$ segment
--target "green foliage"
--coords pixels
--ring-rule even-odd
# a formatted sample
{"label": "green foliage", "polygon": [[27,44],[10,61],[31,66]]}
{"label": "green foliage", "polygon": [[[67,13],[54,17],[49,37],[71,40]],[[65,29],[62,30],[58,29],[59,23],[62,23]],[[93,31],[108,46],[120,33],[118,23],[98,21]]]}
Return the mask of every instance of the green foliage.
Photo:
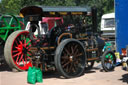
{"label": "green foliage", "polygon": [[114,0],[92,0],[88,1],[87,5],[92,6],[98,7],[97,8],[97,13],[98,19],[97,17],[98,21],[98,27],[100,27],[101,16],[106,13],[114,12]]}
{"label": "green foliage", "polygon": [[2,0],[2,2],[0,4],[0,13],[3,14],[18,14],[20,9],[24,7],[24,6],[35,5],[37,4],[36,0]]}
{"label": "green foliage", "polygon": [[48,6],[76,6],[76,2],[75,4],[74,0],[43,0],[43,5]]}
{"label": "green foliage", "polygon": [[2,0],[0,4],[0,13],[3,14],[10,14],[8,13],[14,14],[18,14],[20,9],[24,7],[25,6],[33,5],[37,5],[52,6],[87,6],[85,5],[92,6],[96,6],[98,10],[98,15],[97,13],[98,17],[98,23],[100,23],[101,16],[106,13],[113,12],[114,12],[114,0]]}

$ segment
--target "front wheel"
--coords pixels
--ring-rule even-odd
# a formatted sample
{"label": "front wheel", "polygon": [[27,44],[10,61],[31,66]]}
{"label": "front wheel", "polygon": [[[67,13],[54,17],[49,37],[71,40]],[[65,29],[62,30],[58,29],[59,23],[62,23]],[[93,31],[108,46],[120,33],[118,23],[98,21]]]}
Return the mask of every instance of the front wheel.
{"label": "front wheel", "polygon": [[28,31],[20,30],[21,31],[16,31],[11,34],[8,38],[5,44],[4,51],[4,53],[5,59],[7,63],[10,67],[10,68],[14,69],[12,68],[19,70],[17,71],[22,71],[27,70],[31,65],[32,67],[31,56],[30,48],[31,46],[31,40],[29,38],[29,33]]}
{"label": "front wheel", "polygon": [[65,78],[69,78],[76,77],[80,76],[84,71],[86,58],[85,57],[85,52],[83,47],[80,41],[73,39],[66,39],[62,41],[57,48],[55,53],[55,57],[54,59],[56,68]]}
{"label": "front wheel", "polygon": [[102,57],[101,56],[101,61],[103,69],[107,72],[109,71],[113,71],[115,67],[116,61],[116,57],[114,53],[112,52],[114,51],[109,51],[109,50],[105,52],[104,53]]}

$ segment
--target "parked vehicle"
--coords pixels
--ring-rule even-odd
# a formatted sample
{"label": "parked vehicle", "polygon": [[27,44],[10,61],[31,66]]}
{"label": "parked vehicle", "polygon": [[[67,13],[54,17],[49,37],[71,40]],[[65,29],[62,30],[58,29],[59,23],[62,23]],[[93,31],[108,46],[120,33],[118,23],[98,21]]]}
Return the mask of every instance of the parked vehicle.
{"label": "parked vehicle", "polygon": [[20,30],[25,28],[25,26],[23,22],[24,22],[24,19],[19,16],[9,15],[4,15],[0,16],[0,62],[4,61],[4,54],[3,56],[4,52],[3,53],[5,43],[9,35],[13,32],[17,30]]}
{"label": "parked vehicle", "polygon": [[115,41],[115,13],[107,13],[109,14],[104,14],[101,18],[101,31],[103,31],[102,37],[106,38],[112,41]]}
{"label": "parked vehicle", "polygon": [[[20,15],[25,17],[30,23],[30,27],[28,31],[24,30],[16,31],[11,34],[8,38],[6,42],[4,52],[5,58],[8,64],[12,69],[16,69],[20,71],[27,70],[29,66],[33,66],[39,67],[44,71],[52,70],[56,70],[62,75],[66,78],[78,77],[79,76],[83,74],[84,70],[87,70],[92,68],[96,60],[101,60],[102,62],[103,67],[105,71],[112,71],[114,68],[116,62],[116,58],[113,52],[111,51],[106,51],[103,55],[102,50],[104,46],[104,41],[98,36],[97,27],[97,9],[94,7],[91,8],[87,7],[47,7],[33,6],[29,6],[20,10]],[[42,17],[63,17],[64,22],[62,24],[62,19],[58,20],[53,20],[58,23],[55,25],[50,29],[47,26],[43,25],[40,28],[41,24],[40,21],[42,21]],[[87,24],[86,22],[86,18],[84,17],[88,17],[92,20],[91,24]],[[35,33],[37,29],[37,35],[34,35],[34,31]],[[65,17],[67,20],[64,19]],[[44,30],[47,29],[46,31]]]}

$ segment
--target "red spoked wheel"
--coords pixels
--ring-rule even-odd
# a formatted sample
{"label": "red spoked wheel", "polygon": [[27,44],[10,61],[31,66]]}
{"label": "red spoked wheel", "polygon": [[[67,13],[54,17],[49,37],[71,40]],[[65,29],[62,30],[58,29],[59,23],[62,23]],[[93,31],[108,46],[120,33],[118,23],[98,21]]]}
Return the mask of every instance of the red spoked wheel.
{"label": "red spoked wheel", "polygon": [[32,55],[30,51],[31,43],[31,41],[28,36],[29,32],[27,31],[19,30],[21,31],[16,31],[11,34],[8,38],[5,44],[4,52],[5,58],[6,61],[11,68],[14,68],[20,71],[22,71],[26,70],[30,67],[32,67],[31,56]]}

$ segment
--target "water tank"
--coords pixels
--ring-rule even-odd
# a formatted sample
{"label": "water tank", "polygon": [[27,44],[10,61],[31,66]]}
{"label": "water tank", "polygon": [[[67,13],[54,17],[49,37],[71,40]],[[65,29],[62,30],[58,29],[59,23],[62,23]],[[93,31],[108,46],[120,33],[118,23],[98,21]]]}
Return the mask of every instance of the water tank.
{"label": "water tank", "polygon": [[121,48],[126,48],[126,45],[128,45],[128,0],[115,0],[115,17],[116,31],[116,47],[117,51],[121,53]]}

